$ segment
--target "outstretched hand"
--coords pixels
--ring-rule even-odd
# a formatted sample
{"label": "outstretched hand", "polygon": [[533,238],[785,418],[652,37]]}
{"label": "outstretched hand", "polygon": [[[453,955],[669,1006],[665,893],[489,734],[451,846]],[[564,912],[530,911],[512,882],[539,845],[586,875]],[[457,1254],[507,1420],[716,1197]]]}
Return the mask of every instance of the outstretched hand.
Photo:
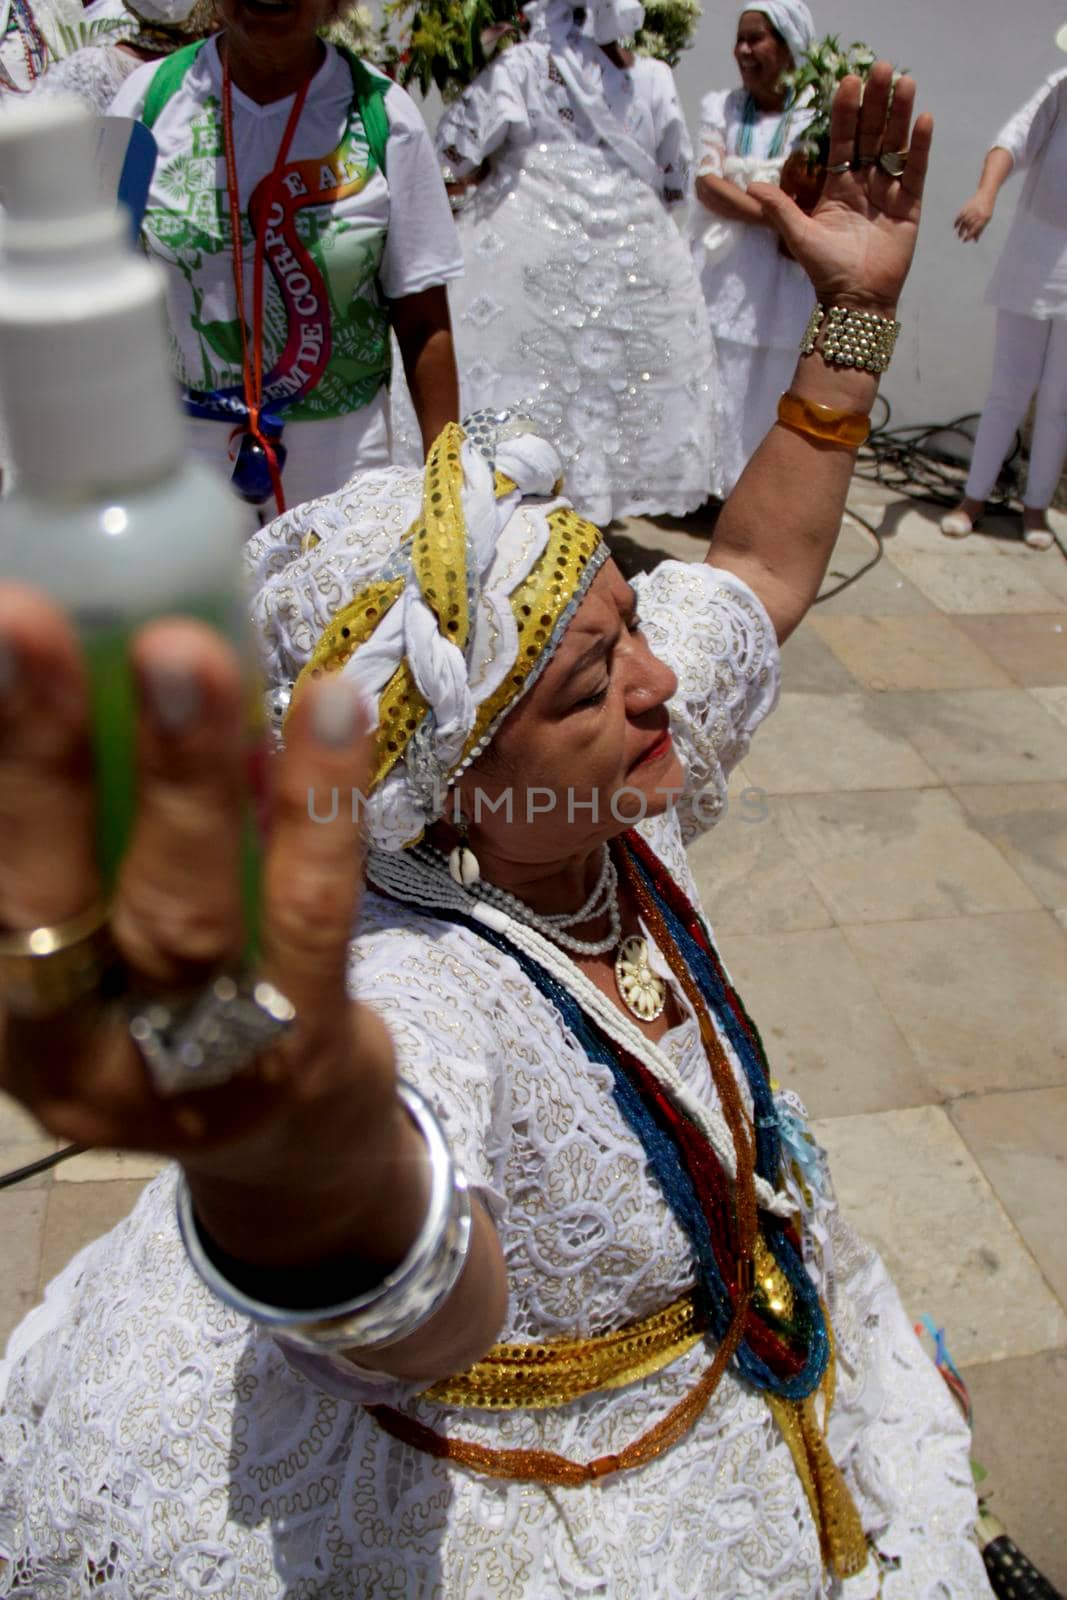
{"label": "outstretched hand", "polygon": [[[346,984],[350,936],[361,885],[359,835],[344,804],[331,820],[313,821],[308,795],[364,789],[372,742],[342,684],[316,685],[292,710],[284,754],[274,764],[272,829],[263,864],[263,975],[297,1007],[298,1023],[290,1035],[223,1086],[170,1096],[161,1095],[128,1033],[123,1005],[95,995],[48,1019],[0,1015],[0,1088],[19,1099],[54,1135],[83,1144],[145,1149],[234,1172],[284,1160],[309,1110],[321,1099],[352,1104],[365,1125],[374,1106],[392,1106],[392,1051],[384,1030],[367,1008],[350,1005]],[[141,700],[137,731],[139,812],[111,910],[110,925],[127,997],[196,994],[216,972],[238,965],[243,939],[238,873],[243,807],[244,694],[239,664],[217,636],[196,622],[171,618],[139,633],[130,653]],[[0,652],[8,664],[0,700],[0,928],[17,930],[60,922],[84,912],[100,893],[93,846],[94,793],[84,663],[67,621],[41,594],[4,584],[0,588]]]}
{"label": "outstretched hand", "polygon": [[[851,305],[893,316],[913,257],[934,122],[925,112],[911,123],[916,89],[914,80],[904,75],[894,84],[891,64],[882,60],[874,66],[865,87],[855,75],[843,79],[833,103],[826,188],[812,215],[808,216],[777,185],[751,184],[747,193],[760,203],[793,256],[807,272],[822,304]],[[900,157],[904,166],[898,177],[881,166],[881,158]]]}

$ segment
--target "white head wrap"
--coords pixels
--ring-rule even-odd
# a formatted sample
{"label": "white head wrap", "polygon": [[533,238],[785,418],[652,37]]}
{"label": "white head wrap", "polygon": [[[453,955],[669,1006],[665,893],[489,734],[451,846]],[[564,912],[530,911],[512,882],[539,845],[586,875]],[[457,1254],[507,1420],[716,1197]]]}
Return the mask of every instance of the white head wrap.
{"label": "white head wrap", "polygon": [[194,8],[197,0],[127,0],[129,10],[146,21],[162,25],[176,25],[185,21]]}
{"label": "white head wrap", "polygon": [[646,10],[639,0],[588,0],[582,31],[601,45],[611,43],[623,38],[632,38],[643,25]]}
{"label": "white head wrap", "polygon": [[816,31],[813,16],[805,0],[752,0],[751,4],[743,6],[741,14],[745,11],[756,11],[763,14],[784,40],[796,65],[815,41]]}
{"label": "white head wrap", "polygon": [[590,57],[602,56],[586,40],[604,44],[637,31],[644,19],[644,10],[637,0],[592,0],[580,33],[575,22],[573,0],[533,0],[523,8],[530,25],[530,40],[549,45],[555,67],[566,88],[573,108],[600,142],[604,144],[642,180],[659,193],[662,178],[653,156],[632,134],[608,104],[596,71],[589,73]]}
{"label": "white head wrap", "polygon": [[562,49],[569,34],[576,28],[575,10],[584,10],[585,15],[580,32],[602,45],[633,36],[643,25],[646,10],[639,0],[590,0],[583,6],[570,0],[533,0],[523,8],[530,25],[530,39],[551,43],[557,49]]}
{"label": "white head wrap", "polygon": [[[269,523],[245,548],[257,592],[252,617],[265,651],[269,706],[276,722],[287,708],[289,690],[343,610],[373,584],[403,579],[403,591],[338,670],[375,706],[403,662],[430,710],[368,802],[366,816],[371,840],[385,851],[404,848],[443,812],[449,784],[489,740],[497,721],[536,679],[607,553],[595,531],[580,523],[590,556],[568,601],[549,629],[523,636],[509,601],[553,539],[552,514],[571,508],[556,492],[562,465],[553,446],[516,418],[497,428],[470,418],[460,451],[469,633],[462,650],[445,633],[436,610],[428,604],[415,571],[412,542],[404,537],[423,515],[424,473],[391,467],[362,473],[338,493],[302,505]],[[524,682],[463,760],[481,710],[515,671],[521,649],[531,657],[537,656]],[[499,498],[494,485],[494,468],[517,487]]]}

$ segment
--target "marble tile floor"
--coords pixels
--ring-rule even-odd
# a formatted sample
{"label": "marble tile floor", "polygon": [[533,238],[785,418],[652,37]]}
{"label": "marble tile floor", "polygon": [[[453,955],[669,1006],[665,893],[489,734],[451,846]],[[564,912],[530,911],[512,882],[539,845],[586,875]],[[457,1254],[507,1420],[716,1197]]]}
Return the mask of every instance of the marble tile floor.
{"label": "marble tile floor", "polygon": [[[882,559],[864,576],[818,606],[785,648],[782,703],[733,779],[727,818],[693,850],[696,872],[727,963],[763,1033],[776,1074],[804,1097],[832,1159],[842,1205],[887,1257],[910,1313],[941,1324],[975,1401],[976,1456],[987,1469],[991,1506],[1051,1581],[1067,1591],[1067,1160],[1067,561],[1059,550],[1029,552],[1007,521],[958,544],[941,537],[933,508],[899,501],[857,479],[851,504],[887,529]],[[124,1215],[157,1165],[148,1159],[94,1151],[0,1195],[0,1337],[4,1336],[73,1253]],[[632,519],[609,532],[630,570],[668,556],[701,560],[704,543],[682,523]],[[54,1147],[11,1103],[0,1103],[0,1170],[21,1166]],[[830,566],[829,589],[870,560],[872,537],[847,518]]]}

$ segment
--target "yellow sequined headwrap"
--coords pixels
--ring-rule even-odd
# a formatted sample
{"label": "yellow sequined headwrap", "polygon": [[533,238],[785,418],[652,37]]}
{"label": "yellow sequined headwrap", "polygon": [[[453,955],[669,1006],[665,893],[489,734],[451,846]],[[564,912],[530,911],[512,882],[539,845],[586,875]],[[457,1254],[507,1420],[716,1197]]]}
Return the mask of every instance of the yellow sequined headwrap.
{"label": "yellow sequined headwrap", "polygon": [[[418,634],[420,657],[413,658],[411,626],[394,622],[397,663],[378,693],[379,726],[370,793],[376,792],[406,761],[412,784],[423,800],[423,821],[402,843],[412,842],[432,816],[425,798],[434,783],[439,796],[484,746],[498,722],[542,670],[606,553],[599,531],[557,498],[524,502],[519,482],[500,469],[493,474],[458,424],[449,424],[434,443],[425,468],[421,510],[402,537],[396,559],[337,608],[295,681],[294,700],[309,679],[348,668],[361,648],[381,642],[383,625],[397,607],[420,601],[434,621],[438,643]],[[473,697],[465,718],[440,751],[439,710],[425,690],[435,671],[447,682],[460,668],[446,645],[461,655],[470,682],[489,683],[490,693]],[[505,599],[513,620],[513,632],[493,638],[493,609]],[[472,659],[494,649],[510,653],[511,659],[492,661],[493,673],[486,674],[487,660]],[[480,518],[480,542],[471,538],[471,517]],[[486,534],[487,496],[495,521]],[[478,631],[478,608],[485,601]]]}

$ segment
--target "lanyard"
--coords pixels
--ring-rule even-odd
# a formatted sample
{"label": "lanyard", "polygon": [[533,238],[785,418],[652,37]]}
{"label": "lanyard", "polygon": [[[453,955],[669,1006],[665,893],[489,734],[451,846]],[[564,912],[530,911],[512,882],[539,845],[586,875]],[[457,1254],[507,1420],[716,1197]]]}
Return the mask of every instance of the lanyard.
{"label": "lanyard", "polygon": [[262,226],[255,228],[252,327],[252,358],[250,362],[245,315],[242,233],[233,127],[232,88],[227,51],[222,60],[222,125],[231,227],[232,264],[241,342],[244,393],[248,417],[246,430],[262,448],[267,461],[278,513],[285,511],[281,471],[275,446],[260,427],[262,389],[263,285],[265,236],[278,187],[314,72],[310,74],[296,93],[270,178],[269,188],[262,214]]}

